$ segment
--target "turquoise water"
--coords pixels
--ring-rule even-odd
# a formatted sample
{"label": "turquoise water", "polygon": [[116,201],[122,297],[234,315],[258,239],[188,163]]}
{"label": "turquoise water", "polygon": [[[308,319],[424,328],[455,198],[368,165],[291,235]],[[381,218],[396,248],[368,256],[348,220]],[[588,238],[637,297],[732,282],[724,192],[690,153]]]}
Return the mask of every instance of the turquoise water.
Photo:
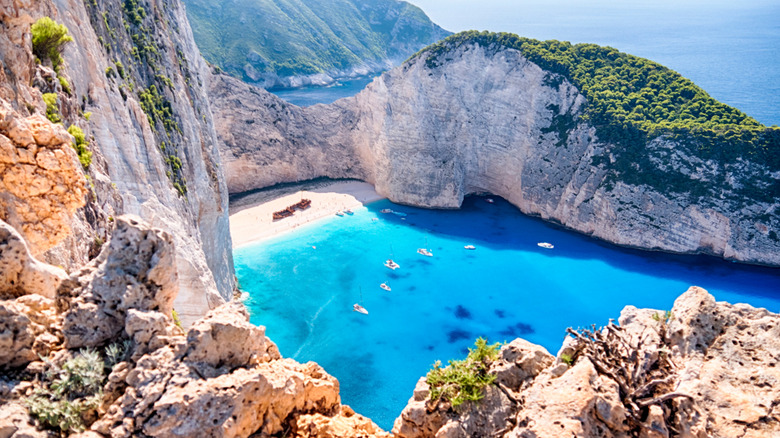
{"label": "turquoise water", "polygon": [[[236,270],[254,323],[267,326],[267,335],[277,343],[283,355],[300,361],[315,360],[340,381],[342,401],[388,430],[406,404],[418,378],[424,375],[436,359],[461,358],[477,336],[487,336],[490,341],[503,341],[521,337],[544,346],[554,354],[562,342],[566,328],[606,323],[628,305],[670,310],[674,300],[692,284],[706,288],[719,300],[742,302],[780,312],[780,269],[758,268],[720,261],[710,257],[674,256],[620,249],[522,215],[513,206],[497,198],[493,205],[478,197],[469,197],[460,211],[434,211],[394,205],[384,200],[356,210],[355,215],[322,220],[287,235],[252,246],[240,248],[234,252]],[[402,267],[393,272],[382,263],[390,256]],[[352,305],[359,301],[370,312],[367,316],[352,311]],[[434,257],[424,257],[415,251],[427,243]],[[385,207],[407,213],[405,217],[378,212]],[[556,246],[550,251],[535,245],[544,240]],[[393,290],[387,293],[378,286],[386,281]],[[462,248],[469,243],[477,247],[473,252]]]}

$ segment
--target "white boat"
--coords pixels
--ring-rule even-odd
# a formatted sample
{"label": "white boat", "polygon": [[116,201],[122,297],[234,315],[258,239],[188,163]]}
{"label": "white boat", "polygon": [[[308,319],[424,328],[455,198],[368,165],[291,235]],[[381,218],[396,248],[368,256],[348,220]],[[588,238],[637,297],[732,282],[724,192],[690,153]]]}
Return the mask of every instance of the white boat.
{"label": "white boat", "polygon": [[381,283],[383,284],[380,284],[380,288],[381,288],[386,291],[390,292],[391,290],[390,286],[385,283]]}
{"label": "white boat", "polygon": [[[356,304],[353,304],[353,311],[363,314],[368,314],[368,312],[363,306],[358,303],[354,303]],[[360,290],[360,302],[362,302],[362,287]]]}
{"label": "white boat", "polygon": [[342,211],[338,211],[334,214],[341,217],[345,216],[344,215],[344,213]]}
{"label": "white boat", "polygon": [[428,257],[432,257],[433,254],[428,249],[424,248],[418,248],[417,251],[417,253]]}
{"label": "white boat", "polygon": [[553,249],[554,247],[554,245],[550,243],[546,242],[540,242],[536,244],[539,245],[537,246],[547,249]]}
{"label": "white boat", "polygon": [[487,198],[484,200],[488,203],[493,204],[494,202],[495,201],[491,198]]}
{"label": "white boat", "polygon": [[388,208],[380,210],[380,213],[389,214],[389,213],[393,213],[393,210]]}
{"label": "white boat", "polygon": [[384,264],[384,266],[392,270],[394,270],[400,268],[400,266],[391,259],[388,259]]}
{"label": "white boat", "polygon": [[345,213],[349,215],[353,215],[354,213],[351,209],[348,209],[344,210],[344,214]]}
{"label": "white boat", "polygon": [[464,249],[469,250],[475,250],[476,248],[475,246],[471,245],[466,245],[465,244]]}

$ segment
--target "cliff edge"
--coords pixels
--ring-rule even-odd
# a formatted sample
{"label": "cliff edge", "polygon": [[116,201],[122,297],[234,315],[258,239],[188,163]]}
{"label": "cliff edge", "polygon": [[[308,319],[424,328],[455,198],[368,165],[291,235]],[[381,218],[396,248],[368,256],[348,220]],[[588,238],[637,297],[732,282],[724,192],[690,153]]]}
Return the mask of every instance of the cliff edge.
{"label": "cliff edge", "polygon": [[[608,90],[593,91],[599,84],[579,85],[590,76],[557,73],[569,67],[552,57],[576,48],[568,46],[554,50],[539,42],[501,34],[459,34],[427,49],[373,81],[358,96],[301,109],[223,75],[211,77],[210,90],[229,192],[236,193],[280,183],[321,177],[362,179],[375,185],[377,192],[395,202],[431,208],[457,208],[468,193],[491,193],[503,197],[527,214],[538,216],[577,231],[623,246],[681,253],[705,253],[747,263],[780,265],[780,223],[776,214],[780,190],[780,165],[775,157],[780,144],[780,130],[764,127],[738,111],[715,101],[679,75],[653,63],[593,45],[576,46],[583,65],[598,65],[598,59],[615,59],[610,71],[618,82],[631,63],[647,78],[641,93],[610,100]],[[658,100],[652,111],[678,111],[659,122],[638,103],[640,98]],[[655,72],[674,85],[651,94],[660,81],[647,72]],[[600,110],[618,103],[627,105],[627,112]],[[724,124],[711,124],[705,116],[717,113]],[[664,99],[671,96],[681,102],[678,108]],[[580,88],[588,86],[590,98]]]}
{"label": "cliff edge", "polygon": [[[116,217],[124,213],[135,214],[170,232],[175,240],[180,289],[175,307],[187,325],[230,298],[235,287],[227,212],[227,190],[221,172],[217,144],[205,85],[206,67],[194,42],[181,4],[177,1],[27,1],[8,0],[0,3],[0,49],[4,66],[0,74],[0,103],[3,181],[0,217],[15,226],[30,241],[33,254],[68,270],[76,269],[97,255],[111,235]],[[32,25],[49,19],[49,27],[65,25],[68,39],[54,55],[35,47]]]}

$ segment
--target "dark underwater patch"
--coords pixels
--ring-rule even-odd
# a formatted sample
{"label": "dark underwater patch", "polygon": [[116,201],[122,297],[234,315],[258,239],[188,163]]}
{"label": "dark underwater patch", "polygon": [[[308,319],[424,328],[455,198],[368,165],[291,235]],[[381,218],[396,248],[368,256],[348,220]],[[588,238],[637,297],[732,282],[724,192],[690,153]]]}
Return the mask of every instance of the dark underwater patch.
{"label": "dark underwater patch", "polygon": [[535,333],[534,328],[530,325],[526,323],[521,322],[514,325],[508,327],[504,330],[500,332],[501,335],[509,337],[517,337],[521,336]]}
{"label": "dark underwater patch", "polygon": [[473,338],[471,334],[467,332],[462,330],[456,329],[457,330],[453,330],[448,333],[448,342],[450,343],[454,343],[461,340]]}
{"label": "dark underwater patch", "polygon": [[456,318],[461,319],[472,319],[472,315],[470,311],[461,305],[458,305],[455,310],[455,314]]}

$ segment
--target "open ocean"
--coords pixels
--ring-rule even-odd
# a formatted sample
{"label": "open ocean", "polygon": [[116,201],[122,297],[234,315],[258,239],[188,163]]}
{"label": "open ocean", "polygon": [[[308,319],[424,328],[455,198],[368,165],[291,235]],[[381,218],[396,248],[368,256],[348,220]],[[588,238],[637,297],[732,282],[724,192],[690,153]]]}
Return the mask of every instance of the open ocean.
{"label": "open ocean", "polygon": [[[480,197],[468,197],[461,210],[438,211],[399,206],[383,200],[356,210],[355,215],[325,219],[278,238],[234,250],[235,268],[254,324],[267,326],[267,335],[277,343],[283,356],[302,361],[314,360],[339,379],[342,401],[388,430],[407,402],[419,377],[424,376],[435,360],[462,358],[479,335],[496,342],[522,337],[557,353],[568,327],[604,325],[627,305],[664,310],[672,308],[674,299],[694,284],[705,288],[719,300],[748,303],[780,313],[780,269],[751,267],[704,256],[679,256],[622,249],[520,214],[514,206],[498,198],[492,205]],[[382,265],[391,256],[401,267],[393,272]],[[365,316],[351,310],[354,303],[360,302],[370,313]],[[416,249],[427,245],[434,257],[426,257],[416,253]],[[379,213],[384,207],[403,212],[406,216]],[[541,240],[556,245],[550,250],[536,246]],[[388,293],[378,286],[384,281],[393,289]],[[475,251],[466,250],[463,245],[475,245]]]}
{"label": "open ocean", "polygon": [[[780,125],[780,50],[780,2],[776,0],[637,0],[625,1],[603,0],[422,0],[411,0],[413,4],[421,7],[434,22],[453,32],[472,29],[511,32],[522,36],[544,40],[550,39],[612,46],[623,52],[650,59],[674,70],[693,81],[716,99],[739,109],[766,125]],[[344,82],[334,87],[311,87],[295,90],[281,90],[274,93],[294,104],[306,106],[316,103],[326,103],[358,93],[371,78]]]}

